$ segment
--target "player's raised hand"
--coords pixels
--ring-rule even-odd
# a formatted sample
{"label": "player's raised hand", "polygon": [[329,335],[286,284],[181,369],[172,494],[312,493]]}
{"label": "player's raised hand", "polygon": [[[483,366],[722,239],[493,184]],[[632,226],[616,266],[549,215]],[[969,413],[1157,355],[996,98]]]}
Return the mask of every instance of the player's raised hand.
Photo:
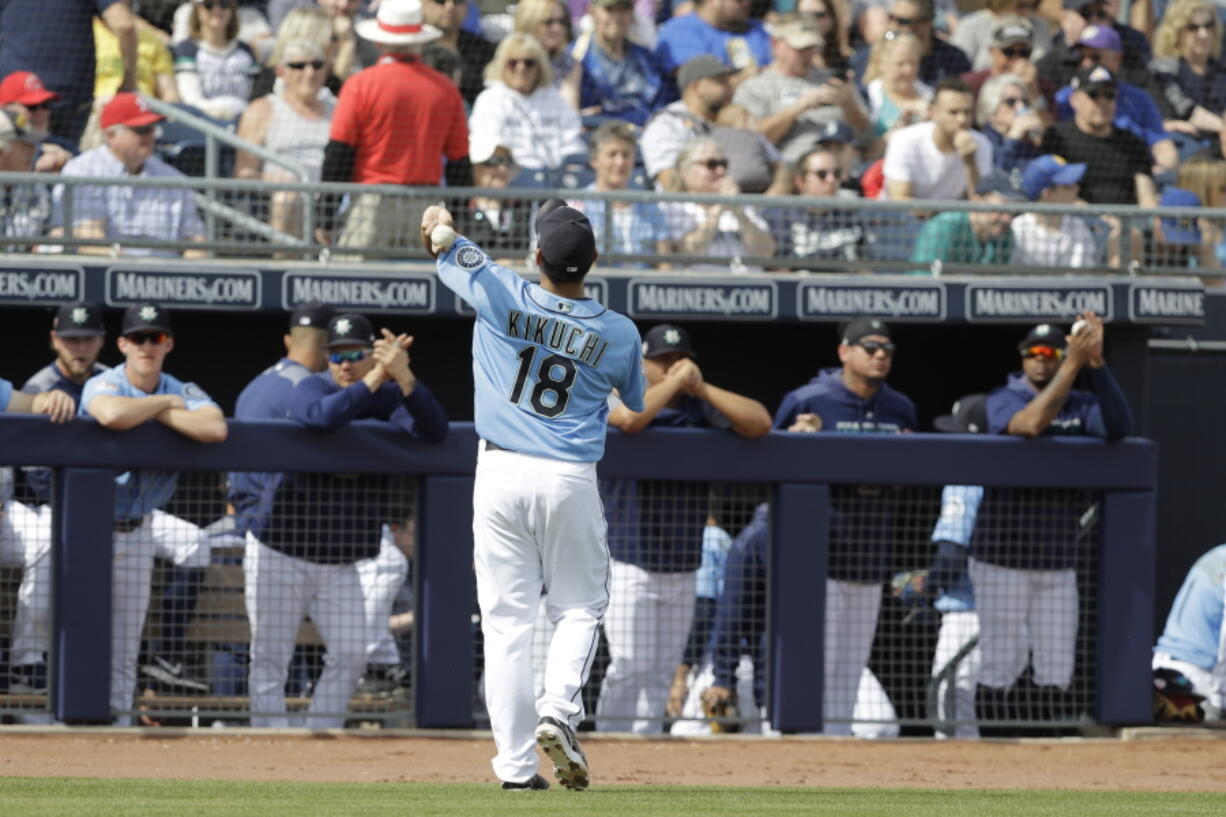
{"label": "player's raised hand", "polygon": [[672,365],[669,369],[669,374],[674,376],[681,380],[680,391],[693,396],[700,396],[705,381],[700,369],[691,358],[683,358]]}
{"label": "player's raised hand", "polygon": [[435,247],[431,239],[431,234],[436,226],[444,225],[454,228],[454,222],[452,216],[446,208],[440,205],[431,205],[423,212],[421,227],[421,237],[423,248],[433,257],[437,257],[441,249]]}
{"label": "player's raised hand", "polygon": [[1088,361],[1092,367],[1098,368],[1105,364],[1104,349],[1105,325],[1103,319],[1090,310],[1085,310],[1080,319],[1085,321],[1086,327],[1082,330],[1091,346]]}
{"label": "player's raised hand", "polygon": [[373,355],[377,366],[381,365],[389,378],[396,381],[406,396],[415,386],[415,378],[411,371],[408,350],[413,342],[413,337],[406,334],[396,335],[386,328],[381,328],[382,338],[375,341]]}
{"label": "player's raised hand", "polygon": [[32,402],[32,410],[36,413],[46,414],[53,423],[67,423],[76,415],[76,401],[68,394],[58,389],[41,393],[35,396]]}

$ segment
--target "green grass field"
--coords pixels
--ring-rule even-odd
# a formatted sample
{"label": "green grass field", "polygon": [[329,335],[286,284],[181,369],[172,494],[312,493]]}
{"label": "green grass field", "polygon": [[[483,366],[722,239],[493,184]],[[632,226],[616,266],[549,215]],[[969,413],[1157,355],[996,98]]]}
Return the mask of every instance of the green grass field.
{"label": "green grass field", "polygon": [[49,778],[0,778],[0,802],[4,815],[71,817],[197,817],[204,814],[231,817],[335,817],[339,815],[422,817],[529,815],[536,817],[772,817],[776,815],[855,815],[891,817],[1002,817],[1010,815],[1051,815],[1055,817],[1119,817],[1129,815],[1194,817],[1226,814],[1226,795],[1105,792],[798,789],[776,788],[602,786],[583,793],[568,792],[556,786],[548,792],[505,793],[492,784],[327,784]]}

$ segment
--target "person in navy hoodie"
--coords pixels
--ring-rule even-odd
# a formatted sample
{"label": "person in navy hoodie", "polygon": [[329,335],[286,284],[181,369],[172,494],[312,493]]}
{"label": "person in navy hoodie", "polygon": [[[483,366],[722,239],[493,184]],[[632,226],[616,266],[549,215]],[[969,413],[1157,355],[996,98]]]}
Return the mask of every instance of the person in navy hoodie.
{"label": "person in navy hoodie", "polygon": [[[367,634],[362,590],[356,562],[378,554],[383,522],[402,520],[408,487],[387,474],[263,474],[263,485],[246,486],[254,495],[255,508],[237,508],[248,530],[244,563],[246,604],[252,632],[249,683],[253,726],[286,726],[284,688],[300,622],[309,613],[325,644],[324,670],[314,688],[306,726],[317,728],[343,727],[349,699],[366,664]],[[414,339],[385,330],[377,341],[370,321],[357,313],[332,317],[327,330],[328,370],[300,377],[287,402],[289,418],[320,432],[334,431],[362,418],[383,420],[412,439],[430,443],[442,442],[448,431],[447,415],[427,387],[418,381],[409,366],[408,350]]]}
{"label": "person in navy hoodie", "polygon": [[[1076,565],[1085,564],[1092,547],[1099,498],[1088,490],[986,487],[971,542],[969,566],[980,622],[981,663],[976,694],[977,717],[980,721],[1023,718],[1056,722],[1073,717],[1069,690],[1074,671],[1079,612]],[[989,394],[986,405],[989,433],[1025,436],[1090,436],[1117,441],[1131,432],[1132,418],[1127,400],[1103,359],[1103,320],[1088,310],[1082,316],[1085,323],[1069,335],[1053,324],[1036,325],[1019,344],[1022,369]],[[1072,388],[1083,373],[1090,390]],[[1031,680],[1020,681],[1028,663],[1032,666]]]}
{"label": "person in navy hoodie", "polygon": [[[882,585],[891,575],[891,537],[897,501],[892,487],[869,485],[832,485],[826,594],[823,717],[825,734],[850,735],[860,676],[869,659],[880,605]],[[918,419],[913,401],[885,383],[893,363],[895,348],[888,325],[876,318],[860,317],[843,326],[838,352],[842,367],[823,370],[809,383],[786,394],[774,418],[774,428],[803,433],[819,432],[896,434],[916,430]]]}

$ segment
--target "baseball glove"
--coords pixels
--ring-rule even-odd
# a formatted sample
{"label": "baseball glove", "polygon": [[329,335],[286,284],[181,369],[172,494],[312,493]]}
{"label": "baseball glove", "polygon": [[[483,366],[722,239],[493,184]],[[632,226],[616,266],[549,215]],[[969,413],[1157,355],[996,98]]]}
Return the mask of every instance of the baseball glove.
{"label": "baseball glove", "polygon": [[915,570],[896,573],[891,580],[891,589],[892,595],[905,605],[911,607],[926,605],[931,599],[926,587],[927,570]]}
{"label": "baseball glove", "polygon": [[1205,697],[1196,693],[1191,682],[1180,672],[1166,668],[1154,669],[1153,678],[1154,687],[1153,706],[1154,718],[1156,722],[1200,723],[1206,719],[1203,704]]}

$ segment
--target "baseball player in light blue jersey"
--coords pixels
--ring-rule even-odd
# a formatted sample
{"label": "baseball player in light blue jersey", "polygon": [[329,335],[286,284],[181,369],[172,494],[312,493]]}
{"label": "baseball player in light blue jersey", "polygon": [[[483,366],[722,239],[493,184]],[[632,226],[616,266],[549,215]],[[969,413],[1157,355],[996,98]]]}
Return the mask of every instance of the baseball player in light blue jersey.
{"label": "baseball player in light blue jersey", "polygon": [[1190,569],[1174,601],[1163,632],[1156,644],[1152,663],[1159,700],[1166,697],[1177,703],[1181,689],[1204,698],[1199,712],[1188,713],[1186,705],[1156,712],[1162,719],[1197,720],[1213,720],[1221,717],[1226,679],[1226,635],[1223,630],[1224,610],[1226,606],[1226,543],[1207,551]]}
{"label": "baseball player in light blue jersey", "polygon": [[[540,285],[529,283],[491,261],[479,247],[461,236],[447,249],[436,247],[430,237],[435,227],[454,223],[445,209],[431,206],[422,217],[422,241],[436,258],[440,279],[477,311],[473,341],[476,430],[481,439],[474,491],[475,568],[484,639],[486,703],[498,752],[491,763],[505,790],[547,789],[549,785],[538,773],[537,744],[552,761],[559,783],[571,790],[585,789],[590,781],[587,761],[572,730],[584,715],[581,691],[596,651],[599,625],[608,605],[609,562],[605,521],[597,489],[595,464],[603,455],[609,394],[616,389],[622,402],[634,412],[645,409],[639,332],[627,318],[584,296],[583,280],[598,256],[588,218],[556,199],[545,203],[536,221],[536,261],[543,274]],[[535,701],[530,647],[541,594],[555,631],[547,657],[543,695]]]}
{"label": "baseball player in light blue jersey", "polygon": [[[198,526],[160,511],[176,490],[177,472],[144,469],[126,472],[116,477],[112,575],[112,662],[110,700],[113,711],[123,713],[132,709],[140,640],[149,601],[154,555],[170,543],[176,549],[189,550],[180,566],[201,567],[208,564],[207,540]],[[124,316],[118,346],[126,362],[85,382],[79,414],[92,417],[106,428],[123,431],[153,419],[192,439],[206,443],[224,441],[228,430],[221,409],[195,383],[185,383],[161,371],[164,360],[175,346],[167,311],[154,303],[129,306]],[[116,722],[125,726],[132,721],[129,715],[120,715]]]}
{"label": "baseball player in light blue jersey", "polygon": [[[51,515],[48,507],[37,509],[10,498],[9,479],[4,479],[3,503],[0,507],[0,566],[23,568],[12,627],[9,649],[10,691],[36,693],[46,690],[46,654],[48,650],[50,613],[50,571]],[[10,381],[0,378],[0,410],[6,413],[47,414],[56,423],[68,422],[75,415],[76,405],[72,397],[62,391],[55,390],[32,394],[16,391]]]}

